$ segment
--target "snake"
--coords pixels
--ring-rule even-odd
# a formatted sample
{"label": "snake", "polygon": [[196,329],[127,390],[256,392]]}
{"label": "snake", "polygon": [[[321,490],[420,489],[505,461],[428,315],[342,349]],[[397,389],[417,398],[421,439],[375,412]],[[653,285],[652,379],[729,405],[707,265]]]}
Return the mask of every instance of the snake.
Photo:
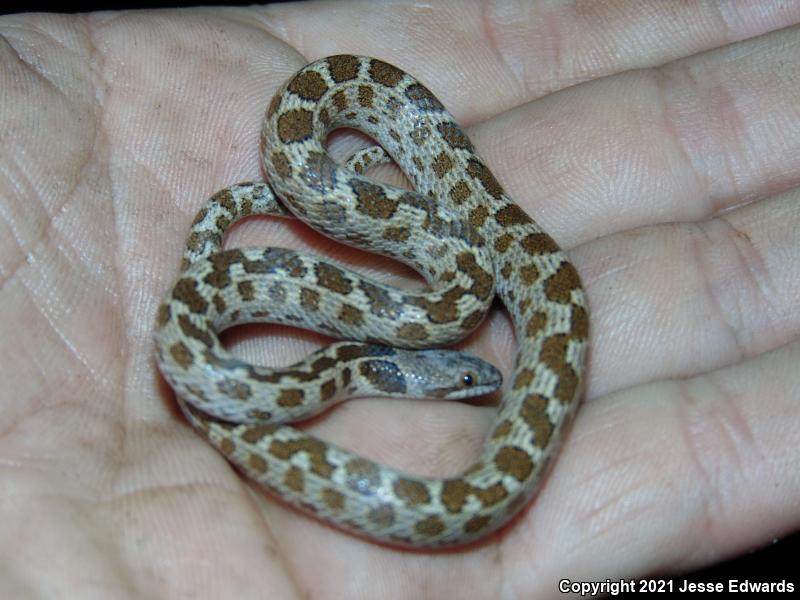
{"label": "snake", "polygon": [[[189,423],[241,472],[293,507],[349,533],[380,544],[420,549],[460,546],[484,539],[513,521],[538,491],[580,401],[589,334],[587,299],[577,271],[553,239],[505,192],[454,118],[428,88],[401,69],[376,58],[337,54],[311,62],[291,77],[274,96],[265,112],[259,146],[266,183],[248,182],[223,188],[199,211],[189,231],[179,277],[158,308],[155,330],[156,360]],[[458,400],[499,388],[503,379],[497,369],[477,357],[445,348],[472,333],[498,298],[510,316],[517,349],[515,363],[501,394],[496,416],[477,458],[463,473],[442,477],[419,476],[384,465],[311,435],[295,423],[357,395],[418,396]],[[283,248],[223,248],[224,235],[234,222],[254,214],[298,218],[332,239],[404,262],[424,277],[428,287],[418,291],[387,285],[328,260]],[[250,322],[280,323],[316,331],[340,340],[285,368],[252,365],[226,350],[217,335],[226,328]],[[326,148],[327,135],[338,128],[356,129],[376,142],[340,164]],[[409,188],[387,185],[365,174],[373,166],[390,162],[398,166],[410,183]]]}

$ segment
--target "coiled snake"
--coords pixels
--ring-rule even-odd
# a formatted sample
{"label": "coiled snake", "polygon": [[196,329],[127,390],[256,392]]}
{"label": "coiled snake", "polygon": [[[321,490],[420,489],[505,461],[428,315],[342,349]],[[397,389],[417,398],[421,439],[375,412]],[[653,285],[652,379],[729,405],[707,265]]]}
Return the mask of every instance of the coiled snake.
{"label": "coiled snake", "polygon": [[[158,363],[191,424],[240,469],[294,506],[367,538],[411,547],[440,547],[462,544],[483,537],[510,520],[532,495],[578,402],[588,334],[588,310],[578,275],[558,246],[507,196],[453,118],[427,88],[398,68],[376,59],[344,55],[317,60],[300,70],[274,97],[267,110],[260,141],[264,168],[279,203],[265,184],[242,184],[220,191],[197,216],[188,239],[181,275],[159,309],[156,332]],[[477,461],[464,474],[443,478],[417,477],[383,466],[311,436],[285,423],[320,411],[347,394],[464,396],[498,387],[500,374],[478,359],[446,351],[426,350],[422,355],[377,344],[413,349],[448,344],[469,334],[482,320],[496,293],[510,313],[518,346],[517,359],[494,424]],[[221,250],[223,233],[236,220],[249,214],[292,214],[333,238],[399,259],[423,274],[431,290],[417,293],[381,285],[345,269],[296,252],[274,248]],[[224,351],[215,333],[234,324],[253,321],[286,323],[365,343],[337,342],[289,368],[276,369],[250,365]],[[331,160],[323,144],[330,130],[355,127],[381,144],[357,154],[343,167]],[[413,184],[415,191],[392,187],[360,175],[368,165],[387,161],[393,159]]]}

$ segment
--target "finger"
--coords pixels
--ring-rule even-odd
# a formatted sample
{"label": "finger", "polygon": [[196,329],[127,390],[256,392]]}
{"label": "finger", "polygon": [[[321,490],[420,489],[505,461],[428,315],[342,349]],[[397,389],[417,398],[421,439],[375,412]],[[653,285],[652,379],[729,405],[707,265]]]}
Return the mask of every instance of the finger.
{"label": "finger", "polygon": [[487,162],[512,196],[565,246],[647,224],[701,219],[742,202],[760,198],[800,183],[800,138],[796,99],[800,90],[800,80],[792,74],[800,58],[797,30],[784,30],[650,71],[618,75],[571,88],[470,129],[470,133]]}
{"label": "finger", "polygon": [[779,347],[796,338],[800,332],[800,317],[795,307],[800,288],[800,190],[794,190],[763,202],[751,204],[698,224],[656,226],[614,236],[583,246],[574,255],[588,285],[593,318],[592,377],[589,393],[592,397],[647,381],[689,376],[711,370]]}
{"label": "finger", "polygon": [[[800,477],[796,468],[800,444],[799,379],[797,373],[800,345],[795,343],[724,369],[683,381],[665,382],[636,387],[583,407],[556,469],[527,519],[528,529],[508,534],[544,573],[568,572],[575,580],[611,577],[624,574],[687,570],[763,544],[798,527],[797,498],[800,493]],[[570,557],[574,566],[565,570],[562,557]]]}
{"label": "finger", "polygon": [[621,0],[600,3],[565,1],[545,3],[469,3],[453,0],[422,5],[405,2],[371,2],[362,0],[319,5],[299,4],[271,6],[265,12],[271,32],[302,52],[308,60],[331,54],[354,52],[353,40],[358,40],[357,53],[379,57],[408,70],[427,84],[465,125],[576,83],[631,69],[653,66],[790,25],[800,20],[800,6],[789,6],[776,1],[751,3],[702,2],[679,5],[659,0]]}

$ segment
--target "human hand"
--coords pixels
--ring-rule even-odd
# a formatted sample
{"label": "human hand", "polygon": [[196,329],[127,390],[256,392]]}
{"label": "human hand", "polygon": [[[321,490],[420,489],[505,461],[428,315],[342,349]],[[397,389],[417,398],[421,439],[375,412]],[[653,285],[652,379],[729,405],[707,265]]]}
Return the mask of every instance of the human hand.
{"label": "human hand", "polygon": [[[404,3],[301,4],[266,8],[92,15],[88,17],[12,16],[0,20],[5,43],[0,50],[2,201],[2,407],[0,454],[4,466],[3,533],[6,572],[3,594],[71,592],[218,596],[417,597],[422,588],[432,597],[556,596],[558,579],[601,580],[692,568],[731,555],[798,527],[798,406],[796,289],[797,193],[800,172],[797,99],[798,30],[778,30],[800,21],[800,12],[761,1],[757,9],[695,6],[660,14],[666,4],[655,0],[614,8],[607,3],[575,8],[533,6],[526,15],[464,9],[462,3],[438,3],[431,10]],[[263,111],[276,88],[308,60],[345,51],[375,56],[406,69],[432,89],[463,125],[507,192],[570,252],[590,295],[592,335],[586,399],[544,489],[516,523],[481,545],[435,555],[394,550],[360,541],[289,510],[249,485],[185,424],[153,363],[152,332],[156,307],[175,276],[188,223],[210,193],[235,181],[260,178],[256,145]],[[475,455],[492,418],[493,408],[371,400],[347,403],[312,426],[314,433],[392,465],[430,474],[454,473]],[[298,224],[250,222],[237,227],[229,243],[308,248],[401,284],[412,279],[404,268],[327,241]],[[279,328],[250,329],[227,337],[235,351],[261,362],[307,353],[321,338]],[[465,345],[508,370],[515,351],[504,315],[494,315]]]}

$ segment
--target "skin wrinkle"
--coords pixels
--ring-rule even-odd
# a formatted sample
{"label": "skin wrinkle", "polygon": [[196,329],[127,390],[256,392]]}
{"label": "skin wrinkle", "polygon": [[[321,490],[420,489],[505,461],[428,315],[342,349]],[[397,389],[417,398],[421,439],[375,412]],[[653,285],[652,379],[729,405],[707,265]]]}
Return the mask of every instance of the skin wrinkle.
{"label": "skin wrinkle", "polygon": [[[679,423],[678,428],[683,434],[687,456],[705,485],[699,487],[702,491],[701,510],[698,518],[707,534],[717,540],[723,539],[728,533],[725,528],[720,528],[714,525],[720,521],[719,516],[729,514],[727,499],[737,486],[734,482],[719,479],[718,472],[738,472],[743,470],[743,457],[763,455],[759,448],[740,448],[742,444],[753,446],[757,438],[748,424],[748,420],[736,401],[737,394],[731,392],[713,372],[689,381],[675,381],[674,385],[679,391],[681,400],[677,413]],[[733,465],[732,468],[720,469],[722,463]],[[708,453],[707,447],[714,447],[716,452]],[[715,442],[708,442],[703,439],[713,438]]]}
{"label": "skin wrinkle", "polygon": [[[674,141],[675,147],[684,159],[686,166],[694,173],[696,189],[704,191],[701,195],[709,201],[709,205],[705,210],[710,214],[714,211],[708,194],[709,186],[707,170],[703,175],[698,169],[696,164],[682,139],[675,114],[675,110],[667,99],[667,87],[675,82],[670,73],[674,68],[661,67],[653,70],[654,76],[654,81],[657,91],[657,97],[661,107],[661,111],[666,117],[665,129]],[[680,71],[693,86],[698,85],[692,76],[691,68],[685,68]],[[698,158],[703,157],[699,154]]]}
{"label": "skin wrinkle", "polygon": [[[714,267],[707,259],[708,251],[711,247],[718,248],[723,243],[725,248],[732,247],[740,265],[747,267],[738,269],[739,274],[746,277],[736,277],[736,290],[747,289],[760,290],[759,280],[752,267],[761,262],[754,246],[746,235],[744,237],[723,218],[718,218],[711,221],[697,223],[696,230],[701,236],[691,236],[691,252],[697,273],[697,281],[703,281],[708,305],[713,308],[719,320],[730,334],[730,338],[733,343],[737,357],[740,360],[749,354],[745,349],[751,345],[740,337],[744,332],[741,325],[745,322],[740,305],[738,314],[731,314],[732,305],[724,299],[736,300],[730,293],[720,296],[721,289],[717,282],[725,282],[726,278],[721,278]],[[743,245],[750,249],[753,254],[753,259],[746,259],[744,254],[750,254]],[[700,244],[701,239],[704,243],[702,248]],[[761,293],[760,298],[767,299]],[[727,226],[722,228],[717,225]]]}
{"label": "skin wrinkle", "polygon": [[[742,119],[736,110],[735,101],[722,82],[709,84],[707,80],[701,84],[694,75],[691,62],[681,61],[655,70],[656,75],[665,73],[666,77],[657,77],[656,81],[666,112],[670,117],[667,122],[669,132],[674,135],[677,149],[685,156],[697,177],[699,197],[707,199],[709,205],[706,209],[706,214],[712,214],[724,208],[726,198],[718,196],[709,177],[711,168],[706,162],[707,153],[702,150],[709,145],[708,140],[714,140],[716,146],[728,148],[734,147],[732,131],[742,131]],[[691,105],[683,110],[666,100],[668,85],[677,81],[690,87],[688,96],[693,100]],[[719,115],[722,106],[726,106],[724,122],[718,122],[716,118],[709,120],[706,115]],[[727,164],[729,181],[736,181],[736,169]],[[701,105],[704,110],[702,115],[694,117],[689,111]],[[691,121],[680,127],[684,114]],[[693,150],[691,141],[697,141],[701,146]],[[704,165],[704,172],[698,169],[698,165]],[[707,71],[703,71],[704,78],[708,76]],[[742,148],[747,145],[743,139]]]}

